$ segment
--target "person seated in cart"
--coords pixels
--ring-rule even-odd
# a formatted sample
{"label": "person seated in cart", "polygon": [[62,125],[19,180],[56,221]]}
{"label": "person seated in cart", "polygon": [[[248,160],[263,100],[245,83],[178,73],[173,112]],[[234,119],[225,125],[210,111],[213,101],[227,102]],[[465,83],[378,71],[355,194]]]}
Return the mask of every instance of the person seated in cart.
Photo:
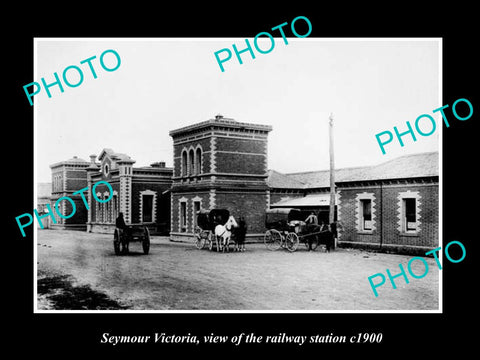
{"label": "person seated in cart", "polygon": [[116,227],[122,230],[125,234],[126,236],[131,235],[131,227],[127,226],[124,220],[122,211],[121,213],[120,211],[119,215],[116,220]]}
{"label": "person seated in cart", "polygon": [[318,219],[314,212],[312,210],[309,215],[305,220],[305,222],[307,225],[310,224],[318,225]]}

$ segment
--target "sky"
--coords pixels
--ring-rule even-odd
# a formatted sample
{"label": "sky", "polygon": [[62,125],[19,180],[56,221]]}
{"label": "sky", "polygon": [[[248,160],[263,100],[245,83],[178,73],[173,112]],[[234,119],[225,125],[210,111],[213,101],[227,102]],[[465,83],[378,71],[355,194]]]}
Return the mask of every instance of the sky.
{"label": "sky", "polygon": [[[268,168],[286,173],[329,169],[328,121],[330,112],[334,117],[335,164],[337,168],[377,164],[407,154],[439,150],[442,122],[439,114],[431,111],[441,106],[441,44],[439,39],[358,39],[288,38],[287,46],[281,37],[275,39],[275,46],[269,54],[261,54],[254,49],[256,58],[252,59],[248,52],[242,54],[243,65],[234,56],[224,64],[225,71],[221,72],[214,55],[216,51],[236,45],[239,50],[245,48],[245,38],[165,39],[117,39],[93,39],[44,38],[35,40],[36,51],[34,81],[40,82],[43,77],[47,84],[54,81],[54,71],[61,77],[66,66],[74,65],[82,68],[84,80],[77,88],[65,86],[62,94],[57,85],[50,88],[52,97],[48,98],[44,88],[34,97],[35,145],[36,182],[51,182],[50,165],[77,156],[88,161],[90,153],[98,155],[104,147],[127,154],[137,161],[134,166],[147,166],[154,162],[165,161],[167,166],[173,166],[173,143],[168,131],[213,118],[217,114],[243,122],[272,125],[273,129],[268,140]],[[374,135],[397,126],[400,132],[407,130],[406,120],[414,127],[415,120],[422,114],[428,114],[437,120],[437,131],[428,137],[417,136],[416,143],[408,135],[403,137],[404,148],[395,140],[386,146],[386,155],[382,154]],[[100,54],[109,49],[115,50],[121,58],[119,69],[109,72],[103,70],[99,62]],[[98,76],[94,79],[88,66],[79,62],[96,55],[92,63]],[[116,62],[112,54],[105,54],[105,65],[112,68]],[[69,70],[68,78],[73,84],[79,80],[74,70]],[[268,38],[258,43],[261,49],[268,49],[270,45]],[[431,125],[422,122],[421,127],[427,133]]]}

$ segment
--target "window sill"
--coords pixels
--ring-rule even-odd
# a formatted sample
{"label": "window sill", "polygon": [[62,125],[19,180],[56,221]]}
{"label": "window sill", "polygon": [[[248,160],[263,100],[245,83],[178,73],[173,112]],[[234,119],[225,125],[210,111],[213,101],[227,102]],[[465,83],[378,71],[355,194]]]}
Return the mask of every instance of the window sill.
{"label": "window sill", "polygon": [[363,235],[373,235],[373,230],[358,230],[357,233]]}
{"label": "window sill", "polygon": [[420,236],[418,232],[400,232],[400,236],[411,237],[418,237]]}

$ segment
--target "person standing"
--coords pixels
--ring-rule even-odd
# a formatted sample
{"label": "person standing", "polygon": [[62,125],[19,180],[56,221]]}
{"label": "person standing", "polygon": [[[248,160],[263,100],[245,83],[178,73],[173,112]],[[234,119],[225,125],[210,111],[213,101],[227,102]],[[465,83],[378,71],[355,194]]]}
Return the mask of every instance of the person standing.
{"label": "person standing", "polygon": [[[318,231],[318,219],[314,212],[312,211],[309,216],[305,219],[307,233],[313,233]],[[312,248],[313,236],[307,236],[308,251],[312,251]]]}
{"label": "person standing", "polygon": [[236,242],[237,250],[243,252],[245,251],[245,240],[247,229],[247,225],[243,216],[240,216],[238,224],[238,228],[236,230]]}

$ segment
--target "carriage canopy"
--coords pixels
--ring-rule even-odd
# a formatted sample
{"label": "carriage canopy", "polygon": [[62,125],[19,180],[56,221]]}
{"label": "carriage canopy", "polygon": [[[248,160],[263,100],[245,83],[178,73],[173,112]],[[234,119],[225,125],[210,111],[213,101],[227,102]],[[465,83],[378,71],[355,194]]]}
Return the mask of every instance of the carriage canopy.
{"label": "carriage canopy", "polygon": [[294,208],[275,208],[273,209],[268,209],[266,212],[265,224],[267,229],[286,230],[288,227],[288,222],[296,220],[304,221],[310,212]]}
{"label": "carriage canopy", "polygon": [[224,209],[213,209],[211,210],[201,210],[197,212],[197,225],[204,230],[211,230],[213,231],[218,224],[224,224],[228,221],[230,214],[228,210]]}

